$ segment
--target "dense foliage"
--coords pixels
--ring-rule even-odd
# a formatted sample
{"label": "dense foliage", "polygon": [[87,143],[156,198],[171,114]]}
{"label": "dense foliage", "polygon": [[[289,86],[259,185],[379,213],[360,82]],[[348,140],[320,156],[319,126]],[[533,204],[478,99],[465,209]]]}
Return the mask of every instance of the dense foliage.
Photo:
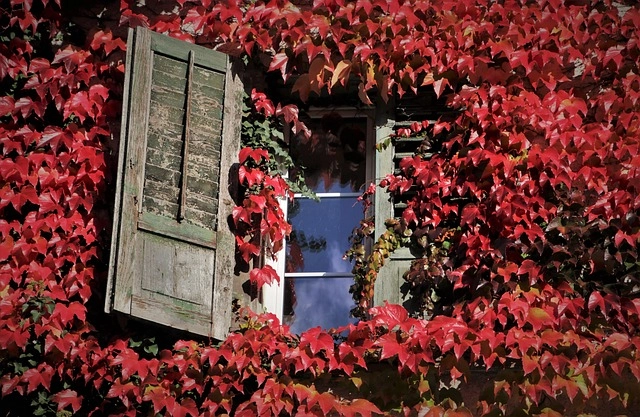
{"label": "dense foliage", "polygon": [[[65,2],[50,0],[4,0],[0,2],[0,152],[0,360],[3,415],[139,414],[196,415],[200,414],[275,415],[377,414],[384,410],[432,415],[559,415],[570,400],[580,412],[597,399],[614,400],[626,407],[640,392],[640,286],[640,149],[639,8],[596,1],[469,1],[433,2],[416,0],[352,1],[316,0],[312,7],[299,7],[285,1],[256,2],[180,0],[164,14],[144,15],[135,3],[122,0],[119,15],[120,26],[145,25],[172,36],[225,50],[293,81],[293,89],[304,100],[324,90],[329,92],[355,80],[362,103],[428,88],[447,98],[448,116],[433,123],[419,121],[397,131],[397,136],[427,137],[415,156],[401,161],[401,170],[384,178],[379,185],[393,195],[407,195],[407,208],[376,241],[368,257],[358,250],[354,295],[369,318],[335,333],[315,329],[293,336],[272,317],[247,314],[240,330],[218,345],[186,340],[161,350],[153,342],[108,335],[98,322],[109,235],[109,186],[112,182],[113,139],[118,131],[125,43],[106,26],[82,34],[69,20]],[[275,252],[289,230],[275,199],[290,192],[271,164],[275,148],[250,142],[239,156],[246,197],[234,212],[239,250],[246,261],[258,253],[266,235]],[[405,275],[412,296],[420,298],[426,319],[411,318],[400,306],[367,309],[376,277],[391,251],[406,245],[421,256]],[[300,130],[295,106],[274,103],[258,90],[250,97],[257,118],[244,131],[277,122],[276,115]],[[463,380],[471,378],[476,365],[490,370],[495,376],[475,404],[462,405]],[[381,363],[393,365],[392,383],[383,385],[370,377]],[[265,267],[250,274],[258,285],[278,278]],[[370,235],[372,228],[365,221],[360,236]]]}

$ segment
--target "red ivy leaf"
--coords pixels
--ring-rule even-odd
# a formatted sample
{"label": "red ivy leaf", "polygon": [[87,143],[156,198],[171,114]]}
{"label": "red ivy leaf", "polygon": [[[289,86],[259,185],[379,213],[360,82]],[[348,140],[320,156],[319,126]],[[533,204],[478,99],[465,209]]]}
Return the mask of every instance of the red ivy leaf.
{"label": "red ivy leaf", "polygon": [[248,168],[244,166],[240,166],[238,171],[240,183],[244,185],[246,183],[246,187],[251,187],[256,184],[261,184],[265,176],[263,171],[259,169],[254,169]]}
{"label": "red ivy leaf", "polygon": [[593,291],[589,297],[588,302],[588,309],[592,311],[596,309],[595,308],[599,306],[603,314],[605,311],[605,302],[602,296],[599,291]]}
{"label": "red ivy leaf", "polygon": [[37,204],[39,200],[37,191],[31,186],[29,185],[24,187],[17,193],[13,195],[13,198],[11,198],[11,202],[16,209],[16,210],[20,211],[22,207],[26,202],[30,202],[34,204]]}
{"label": "red ivy leaf", "polygon": [[5,373],[0,380],[1,393],[3,397],[4,396],[14,392],[18,392],[21,396],[23,393],[23,387],[18,386],[20,379],[18,376],[11,377]]}
{"label": "red ivy leaf", "polygon": [[533,326],[533,330],[536,331],[540,330],[544,325],[549,324],[553,322],[553,320],[549,313],[541,308],[536,307],[532,307],[529,311],[528,318],[527,316],[527,321]]}
{"label": "red ivy leaf", "polygon": [[126,50],[126,44],[120,39],[113,39],[113,35],[109,29],[105,31],[101,30],[95,33],[91,42],[90,48],[97,51],[102,45],[106,54],[110,54],[114,49]]}
{"label": "red ivy leaf", "polygon": [[264,93],[259,92],[254,88],[251,93],[251,98],[257,111],[262,112],[266,116],[270,116],[274,115],[275,111],[275,107],[271,100],[268,99]]}
{"label": "red ivy leaf", "polygon": [[535,279],[539,276],[540,272],[540,266],[531,260],[529,259],[525,259],[518,269],[518,275],[528,274],[530,279]]}
{"label": "red ivy leaf", "polygon": [[461,220],[461,225],[472,224],[476,221],[480,213],[478,207],[474,204],[468,204],[462,209]]}
{"label": "red ivy leaf", "polygon": [[10,115],[15,107],[15,101],[12,97],[8,96],[2,96],[4,97],[0,97],[0,116]]}
{"label": "red ivy leaf", "polygon": [[45,129],[40,140],[38,142],[36,146],[41,147],[51,142],[51,147],[56,150],[57,144],[64,135],[64,132],[54,127],[49,126],[45,128]]}
{"label": "red ivy leaf", "polygon": [[383,414],[375,405],[367,400],[363,399],[357,399],[348,404],[338,404],[337,408],[340,415],[347,417],[352,416],[371,417],[372,413]]}
{"label": "red ivy leaf", "polygon": [[234,207],[232,212],[232,216],[236,225],[237,226],[241,220],[247,224],[250,224],[251,222],[249,213],[244,207],[240,206],[235,206],[237,207]]}
{"label": "red ivy leaf", "polygon": [[276,113],[277,116],[282,116],[286,119],[284,120],[291,125],[291,129],[294,134],[301,132],[307,137],[311,135],[310,131],[303,122],[298,119],[299,113],[297,106],[290,104],[283,107],[278,106]]}
{"label": "red ivy leaf", "polygon": [[336,398],[329,393],[325,392],[314,396],[312,400],[308,402],[310,407],[317,403],[320,407],[324,415],[328,415],[331,410],[337,402]]}
{"label": "red ivy leaf", "polygon": [[397,326],[404,331],[408,331],[413,323],[409,318],[408,312],[402,306],[385,302],[385,305],[380,307],[374,307],[370,309],[370,314],[373,316],[372,321],[378,326],[386,326],[391,330]]}
{"label": "red ivy leaf", "polygon": [[351,404],[352,407],[354,407],[355,411],[359,413],[364,417],[371,416],[372,413],[383,414],[382,412],[376,405],[365,399],[355,399]]}
{"label": "red ivy leaf", "polygon": [[76,391],[67,389],[53,395],[52,400],[58,404],[58,411],[61,411],[68,406],[71,405],[73,412],[76,414],[81,407],[82,401],[82,396],[79,396]]}
{"label": "red ivy leaf", "polygon": [[433,83],[436,95],[439,98],[447,85],[449,85],[449,81],[445,78],[441,78]]}
{"label": "red ivy leaf", "polygon": [[267,162],[269,158],[268,152],[264,149],[255,149],[247,147],[241,149],[239,153],[239,163],[243,164],[250,158],[256,163],[261,163],[263,158]]}
{"label": "red ivy leaf", "polygon": [[[620,248],[622,242],[627,242],[631,247],[635,247],[634,237],[629,235],[625,233],[621,230],[618,230],[615,235],[614,238],[614,242],[616,247]],[[640,238],[640,235],[636,235],[639,236]]]}
{"label": "red ivy leaf", "polygon": [[271,63],[270,63],[268,71],[280,70],[284,79],[286,76],[286,65],[288,61],[288,57],[285,52],[280,52],[275,55],[272,59]]}
{"label": "red ivy leaf", "polygon": [[613,347],[619,352],[624,350],[631,346],[632,344],[629,338],[629,336],[621,333],[615,333],[609,336],[604,344],[604,348]]}
{"label": "red ivy leaf", "polygon": [[[258,256],[260,252],[259,247],[249,242],[242,241],[238,243],[238,248],[244,261],[248,263],[253,256]],[[237,240],[242,238],[237,237]]]}
{"label": "red ivy leaf", "polygon": [[[42,375],[37,368],[31,368],[24,372],[21,378],[22,381],[28,382],[27,391],[29,393],[34,391],[37,387],[41,385],[45,386],[46,381],[44,380]],[[47,388],[48,390],[48,385]]]}
{"label": "red ivy leaf", "polygon": [[[401,359],[407,359],[405,358],[400,358],[405,350],[405,348],[397,341],[397,337],[395,333],[389,333],[383,336],[378,340],[382,348],[381,355],[381,359],[391,358],[397,355],[401,363],[405,362]],[[406,357],[406,351],[404,355]]]}
{"label": "red ivy leaf", "polygon": [[525,375],[527,375],[537,369],[539,365],[538,364],[538,360],[533,358],[530,356],[525,354],[522,358],[522,363],[524,374]]}
{"label": "red ivy leaf", "polygon": [[276,271],[269,264],[261,268],[255,268],[251,270],[250,275],[250,280],[257,285],[258,289],[262,287],[265,284],[270,284],[274,282],[280,282],[280,279]]}
{"label": "red ivy leaf", "polygon": [[[194,400],[190,398],[185,398],[179,403],[176,401],[173,405],[173,407],[171,411],[171,415],[175,417],[184,417],[188,416],[197,417],[199,414],[197,406]],[[169,407],[166,408],[169,410]]]}
{"label": "red ivy leaf", "polygon": [[79,118],[83,123],[87,115],[91,115],[92,105],[89,101],[88,95],[86,91],[82,91],[72,95],[70,100],[66,100],[64,108],[64,117],[69,118],[73,114]]}
{"label": "red ivy leaf", "polygon": [[[109,89],[105,86],[101,84],[95,84],[90,87],[89,92],[89,98],[92,100],[99,102],[103,102],[108,98],[109,94]],[[102,99],[102,101],[98,100],[98,97]],[[106,131],[105,134],[109,134]]]}
{"label": "red ivy leaf", "polygon": [[122,13],[120,19],[120,23],[119,21],[120,26],[127,26],[133,28],[138,26],[149,27],[149,19],[145,16],[141,14],[137,14],[133,12],[133,11],[129,9],[125,9]]}
{"label": "red ivy leaf", "polygon": [[164,403],[166,399],[168,394],[166,390],[162,387],[157,385],[145,388],[145,394],[142,400],[147,401],[151,400],[154,408],[154,413],[160,413],[164,407]]}
{"label": "red ivy leaf", "polygon": [[324,331],[319,327],[315,327],[305,332],[301,335],[301,347],[308,345],[311,351],[314,355],[323,350],[327,352],[333,351],[334,347],[334,340],[328,333]]}
{"label": "red ivy leaf", "polygon": [[31,112],[35,114],[40,117],[42,117],[44,113],[44,107],[43,103],[39,101],[35,101],[29,97],[23,97],[15,102],[15,109],[20,111],[23,117],[24,118],[28,117]]}
{"label": "red ivy leaf", "polygon": [[616,69],[620,68],[622,61],[624,57],[621,52],[626,48],[621,45],[616,45],[616,46],[609,48],[606,52],[603,58],[603,65],[606,66],[612,60],[616,65]]}
{"label": "red ivy leaf", "polygon": [[[127,408],[129,405],[129,397],[128,395],[130,392],[140,390],[132,381],[122,384],[121,378],[117,378],[113,383],[110,388],[106,395],[107,398],[113,398],[118,397],[123,403]],[[166,399],[172,398],[171,396]]]}
{"label": "red ivy leaf", "polygon": [[86,318],[86,307],[82,304],[78,302],[72,302],[67,306],[61,303],[56,304],[52,317],[58,317],[63,325],[65,325],[73,320],[74,316],[75,317],[83,322]]}
{"label": "red ivy leaf", "polygon": [[64,63],[65,69],[69,72],[73,71],[77,66],[86,60],[90,53],[72,46],[69,46],[65,48],[58,51],[55,55],[54,59],[52,63],[55,64],[60,63]]}
{"label": "red ivy leaf", "polygon": [[9,257],[14,247],[14,241],[12,237],[10,236],[6,236],[0,244],[0,259],[4,260],[9,259]]}

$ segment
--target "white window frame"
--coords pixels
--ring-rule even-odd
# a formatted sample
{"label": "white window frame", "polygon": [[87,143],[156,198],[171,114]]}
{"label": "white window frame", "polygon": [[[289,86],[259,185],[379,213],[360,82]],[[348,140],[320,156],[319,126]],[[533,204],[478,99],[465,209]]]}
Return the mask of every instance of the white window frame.
{"label": "white window frame", "polygon": [[[328,114],[336,113],[345,119],[366,118],[367,124],[366,151],[365,183],[362,192],[340,193],[332,192],[315,194],[320,198],[353,197],[355,205],[357,199],[368,187],[371,183],[375,182],[376,163],[375,159],[376,129],[375,109],[371,108],[363,109],[339,107],[325,107],[321,108],[312,108],[304,112],[312,119],[319,119]],[[354,276],[350,273],[338,272],[309,272],[285,273],[286,241],[282,248],[276,255],[276,260],[269,258],[265,260],[265,264],[272,266],[277,272],[281,282],[264,285],[262,289],[262,303],[265,310],[276,315],[282,324],[283,320],[284,298],[284,286],[286,278],[316,278],[338,276]],[[286,218],[288,216],[288,201],[282,197],[279,204]],[[288,144],[290,140],[290,134],[288,130],[285,134],[285,140]],[[295,194],[293,198],[303,198],[302,194]]]}

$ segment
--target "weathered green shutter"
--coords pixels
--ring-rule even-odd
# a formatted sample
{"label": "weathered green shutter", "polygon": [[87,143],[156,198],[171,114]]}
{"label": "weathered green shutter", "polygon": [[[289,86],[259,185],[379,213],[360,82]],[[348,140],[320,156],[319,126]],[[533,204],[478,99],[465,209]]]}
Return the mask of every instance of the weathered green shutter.
{"label": "weathered green shutter", "polygon": [[[394,304],[401,304],[408,308],[407,298],[402,296],[401,289],[404,282],[403,275],[410,267],[412,261],[416,258],[410,252],[408,248],[399,248],[391,254],[379,272],[374,289],[374,305],[383,305],[385,301]],[[399,169],[399,162],[403,157],[412,155],[419,142],[412,138],[396,138],[395,143],[384,150],[380,156],[380,161],[377,165],[380,171],[378,177],[382,177]],[[406,206],[405,202],[400,199],[389,199],[388,193],[377,193],[376,208],[376,236],[380,236],[386,230],[385,221],[391,218],[399,218]]]}
{"label": "weathered green shutter", "polygon": [[[444,109],[443,103],[438,101],[432,91],[420,90],[419,95],[405,94],[401,99],[391,100],[385,105],[379,106],[376,139],[377,143],[383,141],[399,127],[408,127],[414,122],[420,122],[427,120],[435,121]],[[396,304],[401,304],[409,309],[413,308],[413,303],[401,294],[401,288],[404,283],[403,275],[410,268],[412,261],[417,258],[406,248],[400,248],[391,254],[379,272],[374,289],[374,305],[383,305],[385,301]],[[415,137],[407,138],[397,137],[392,145],[377,154],[376,161],[376,177],[378,181],[388,174],[399,171],[399,163],[402,158],[414,155],[425,137]],[[405,196],[393,200],[384,192],[376,193],[375,208],[376,238],[386,231],[385,221],[390,218],[399,218],[406,206],[405,202],[410,196],[410,190]]]}
{"label": "weathered green shutter", "polygon": [[234,204],[229,189],[229,170],[239,148],[242,87],[238,75],[232,72],[230,61],[225,54],[167,37],[138,27],[129,34],[116,204],[109,274],[109,289],[113,288],[113,299],[108,298],[106,308],[190,332],[223,338],[230,327],[234,254],[234,239],[227,225]]}
{"label": "weathered green shutter", "polygon": [[[401,294],[400,288],[403,282],[403,274],[408,269],[413,258],[404,248],[391,254],[379,272],[374,289],[374,305],[383,305],[385,301],[394,304],[402,304],[403,300]],[[381,103],[377,106],[376,137],[376,144],[384,141],[394,132],[395,122],[395,112],[392,100],[385,105]],[[375,219],[376,229],[375,234],[376,238],[382,235],[386,229],[385,223],[387,219],[395,217],[395,203],[389,199],[389,195],[384,192],[377,192],[375,196]],[[376,154],[376,177],[378,181],[388,174],[393,173],[397,165],[395,146],[391,145]]]}

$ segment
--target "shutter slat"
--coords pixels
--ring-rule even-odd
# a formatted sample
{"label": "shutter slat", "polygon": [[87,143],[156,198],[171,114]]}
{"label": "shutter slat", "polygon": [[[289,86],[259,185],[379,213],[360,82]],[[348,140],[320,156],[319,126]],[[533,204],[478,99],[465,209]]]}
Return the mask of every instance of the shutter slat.
{"label": "shutter slat", "polygon": [[196,226],[188,224],[182,224],[178,226],[163,216],[148,212],[144,212],[140,217],[138,224],[138,228],[154,233],[171,237],[178,240],[213,249],[216,249],[216,236],[215,232]]}

